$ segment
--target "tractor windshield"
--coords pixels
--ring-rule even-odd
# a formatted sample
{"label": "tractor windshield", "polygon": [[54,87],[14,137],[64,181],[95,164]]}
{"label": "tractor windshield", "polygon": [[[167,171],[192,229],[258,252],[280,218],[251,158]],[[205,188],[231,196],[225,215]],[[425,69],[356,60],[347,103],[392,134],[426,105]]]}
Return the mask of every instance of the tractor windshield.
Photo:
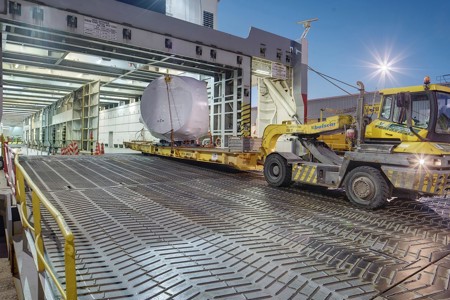
{"label": "tractor windshield", "polygon": [[437,92],[437,107],[438,111],[437,116],[435,131],[438,134],[445,134],[450,135],[450,94],[441,92]]}
{"label": "tractor windshield", "polygon": [[423,93],[411,94],[411,115],[413,122],[413,127],[424,129],[428,128],[430,120],[430,101],[427,93]]}
{"label": "tractor windshield", "polygon": [[[412,126],[418,129],[428,129],[430,122],[431,101],[430,103],[429,93],[411,93],[411,108]],[[393,107],[393,113],[392,120],[396,123],[406,125],[407,123],[407,111],[405,107],[399,107],[395,104]],[[389,113],[390,114],[389,110],[391,106],[391,101],[393,101],[389,99],[395,96],[387,96],[385,100],[381,115],[382,118],[390,119]]]}

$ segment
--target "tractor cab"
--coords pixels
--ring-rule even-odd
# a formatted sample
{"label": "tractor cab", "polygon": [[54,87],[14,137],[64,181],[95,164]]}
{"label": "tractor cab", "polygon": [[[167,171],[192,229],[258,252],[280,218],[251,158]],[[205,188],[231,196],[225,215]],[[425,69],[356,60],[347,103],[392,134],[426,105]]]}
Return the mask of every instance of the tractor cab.
{"label": "tractor cab", "polygon": [[444,86],[425,84],[426,85],[400,88],[385,89],[379,92],[383,95],[378,118],[366,127],[365,138],[365,143],[390,144],[396,145],[406,142],[412,143],[417,142],[450,143],[450,88]]}

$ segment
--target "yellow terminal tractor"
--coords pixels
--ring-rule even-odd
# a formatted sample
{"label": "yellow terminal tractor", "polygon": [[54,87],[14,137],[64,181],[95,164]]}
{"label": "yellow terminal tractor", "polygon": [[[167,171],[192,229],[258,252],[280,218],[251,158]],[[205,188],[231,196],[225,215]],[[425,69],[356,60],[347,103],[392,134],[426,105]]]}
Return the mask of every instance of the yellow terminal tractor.
{"label": "yellow terminal tractor", "polygon": [[[333,188],[344,188],[350,201],[358,206],[370,209],[382,208],[392,196],[400,195],[415,199],[419,195],[432,195],[447,196],[450,192],[450,87],[431,85],[428,78],[423,86],[386,89],[381,91],[382,97],[379,116],[369,124],[364,124],[363,111],[364,85],[358,81],[361,93],[358,103],[356,117],[348,116],[335,116],[318,123],[300,125],[289,121],[279,125],[269,125],[264,132],[261,150],[264,158],[264,177],[271,186],[286,186],[294,182]],[[324,143],[317,139],[319,135],[332,134],[343,128],[347,129],[348,137],[354,139],[354,149],[339,156]],[[307,151],[305,155],[299,156],[293,153],[274,151],[277,138],[283,134],[290,134],[296,137]]]}

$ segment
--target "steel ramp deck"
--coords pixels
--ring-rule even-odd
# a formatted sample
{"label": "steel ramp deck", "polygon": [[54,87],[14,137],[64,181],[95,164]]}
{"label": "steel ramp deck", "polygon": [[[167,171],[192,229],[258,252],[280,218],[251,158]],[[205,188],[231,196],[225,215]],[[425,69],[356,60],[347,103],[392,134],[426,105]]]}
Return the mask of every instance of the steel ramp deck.
{"label": "steel ramp deck", "polygon": [[[135,155],[107,156],[100,157],[21,157],[20,162],[53,204],[64,216],[75,236],[78,288],[79,299],[365,299],[450,299],[449,203],[443,199],[423,199],[419,202],[393,200],[385,210],[364,211],[351,206],[340,192],[320,192],[295,186],[288,188],[271,188],[259,174],[223,170],[158,157]],[[45,227],[44,237],[47,254],[61,279],[64,275],[63,242],[53,220],[44,213]]]}

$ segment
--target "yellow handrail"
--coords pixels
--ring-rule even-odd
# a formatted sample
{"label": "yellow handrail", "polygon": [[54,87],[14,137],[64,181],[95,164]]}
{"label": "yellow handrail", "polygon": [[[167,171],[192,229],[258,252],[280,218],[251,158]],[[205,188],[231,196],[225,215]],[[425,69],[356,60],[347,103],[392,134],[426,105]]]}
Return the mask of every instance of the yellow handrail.
{"label": "yellow handrail", "polygon": [[[24,227],[29,229],[35,233],[35,242],[37,255],[38,271],[40,272],[47,271],[53,281],[64,299],[77,299],[76,273],[75,254],[74,237],[72,232],[66,223],[60,212],[56,209],[39,189],[31,179],[19,162],[19,155],[15,155],[16,179],[16,199],[21,204],[22,212],[22,220]],[[66,290],[64,290],[50,266],[45,260],[44,251],[44,246],[42,236],[40,203],[42,204],[52,216],[55,220],[65,240],[64,252],[65,262],[65,268]],[[27,219],[26,199],[25,188],[25,181],[32,192],[32,204],[34,223],[34,229]]]}
{"label": "yellow handrail", "polygon": [[27,218],[26,205],[21,205],[21,207],[18,211],[21,216],[22,225],[24,229],[29,229],[34,233],[35,233],[35,229],[29,222]]}

